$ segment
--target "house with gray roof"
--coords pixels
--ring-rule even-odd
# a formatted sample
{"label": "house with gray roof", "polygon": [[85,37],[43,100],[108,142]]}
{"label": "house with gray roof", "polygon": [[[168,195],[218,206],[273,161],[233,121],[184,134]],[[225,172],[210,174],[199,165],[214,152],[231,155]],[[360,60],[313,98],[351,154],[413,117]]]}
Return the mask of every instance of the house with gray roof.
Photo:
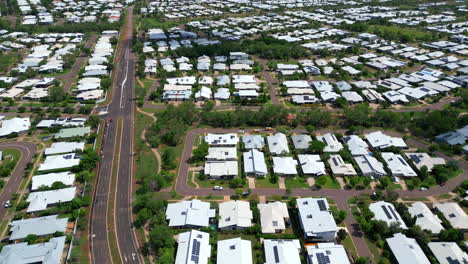
{"label": "house with gray roof", "polygon": [[302,155],[304,154],[299,154],[298,157],[299,163],[301,167],[303,174],[306,175],[318,176],[323,175],[326,173],[325,168],[325,163],[321,161],[320,156],[321,155],[312,155],[308,154]]}
{"label": "house with gray roof", "polygon": [[426,264],[430,264],[431,262],[427,258],[423,251],[417,243],[415,239],[409,238],[405,236],[405,235],[401,233],[393,234],[393,237],[385,239],[388,245],[398,263]]}
{"label": "house with gray roof", "polygon": [[289,175],[293,176],[297,175],[297,170],[296,165],[297,167],[297,161],[291,157],[273,157],[273,170],[275,174],[280,175],[289,176]]}
{"label": "house with gray roof", "polygon": [[68,188],[54,190],[51,190],[38,192],[34,192],[30,193],[26,201],[30,203],[27,209],[27,213],[34,212],[44,210],[50,205],[57,204],[71,201],[75,197],[76,191],[76,187],[72,187]]}
{"label": "house with gray roof", "polygon": [[317,140],[319,140],[326,144],[325,149],[324,147],[324,152],[330,152],[335,153],[341,151],[343,148],[343,146],[341,142],[339,142],[335,135],[331,133],[327,133],[327,134],[321,136],[317,136]]}
{"label": "house with gray roof", "polygon": [[27,242],[14,244],[4,246],[0,254],[0,264],[18,263],[31,263],[54,264],[58,264],[62,263],[62,256],[65,244],[66,237],[64,236],[52,238],[47,242],[30,245],[29,246]]}
{"label": "house with gray roof", "polygon": [[61,129],[58,133],[53,136],[56,138],[64,138],[79,137],[83,137],[90,133],[91,132],[91,128],[89,127],[77,127],[75,128],[69,128]]}
{"label": "house with gray roof", "polygon": [[468,263],[468,254],[461,249],[455,242],[429,242],[428,246],[440,264],[464,264]]}
{"label": "house with gray roof", "polygon": [[190,201],[181,201],[176,203],[172,203],[168,204],[166,211],[166,219],[169,223],[167,224],[171,227],[190,228],[207,227],[211,218],[214,218],[216,214],[216,210],[210,208],[210,203],[194,199]]}
{"label": "house with gray roof", "polygon": [[387,174],[384,168],[384,165],[380,162],[374,157],[369,155],[361,155],[359,156],[355,156],[354,159],[361,171],[363,176],[369,176],[373,178],[379,178],[386,175]]}
{"label": "house with gray roof", "polygon": [[264,154],[256,149],[251,149],[248,151],[243,153],[243,157],[244,171],[245,175],[250,176],[256,176],[265,177],[268,173],[267,165],[266,165],[265,161]]}
{"label": "house with gray roof", "polygon": [[52,234],[56,232],[65,232],[67,227],[68,218],[58,218],[58,215],[52,215],[48,216],[33,218],[12,221],[10,224],[10,228],[11,234],[9,240],[17,240],[22,239],[30,235],[43,236]]}
{"label": "house with gray roof", "polygon": [[301,198],[296,200],[299,213],[299,217],[300,223],[304,233],[304,238],[308,240],[319,241],[334,241],[336,236],[338,229],[329,206],[326,198]]}
{"label": "house with gray roof", "polygon": [[387,164],[388,167],[392,173],[392,176],[397,177],[414,177],[418,176],[417,174],[406,161],[400,154],[396,154],[391,152],[384,152],[380,154],[382,155],[382,157]]}
{"label": "house with gray roof", "polygon": [[431,157],[429,154],[425,153],[413,153],[405,152],[404,155],[413,163],[415,167],[419,170],[424,166],[426,166],[429,172],[433,170],[431,169],[436,165],[441,165],[445,164],[445,160],[443,158],[435,157]]}
{"label": "house with gray roof", "polygon": [[247,135],[242,137],[242,140],[244,144],[244,148],[248,150],[253,149],[259,149],[259,150],[263,149],[264,145],[265,145],[265,141],[262,135]]}
{"label": "house with gray roof", "polygon": [[305,134],[301,134],[299,135],[295,135],[291,136],[295,149],[299,149],[301,150],[308,149],[311,141],[313,141],[312,140],[311,136]]}
{"label": "house with gray roof", "polygon": [[274,155],[285,155],[289,153],[289,151],[288,142],[285,134],[281,133],[277,133],[277,134],[267,136],[267,140],[269,149],[271,154]]}

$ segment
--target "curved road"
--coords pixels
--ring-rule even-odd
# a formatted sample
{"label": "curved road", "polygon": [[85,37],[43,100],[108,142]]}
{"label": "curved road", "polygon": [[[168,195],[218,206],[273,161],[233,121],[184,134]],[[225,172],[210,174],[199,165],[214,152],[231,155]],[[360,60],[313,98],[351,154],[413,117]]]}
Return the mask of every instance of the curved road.
{"label": "curved road", "polygon": [[17,142],[0,143],[0,150],[5,149],[15,149],[21,152],[21,158],[18,162],[9,180],[1,191],[0,196],[0,219],[4,218],[6,214],[8,209],[4,207],[5,202],[11,199],[12,194],[17,192],[20,185],[24,177],[27,164],[31,162],[37,150],[36,145],[30,142],[17,141]]}

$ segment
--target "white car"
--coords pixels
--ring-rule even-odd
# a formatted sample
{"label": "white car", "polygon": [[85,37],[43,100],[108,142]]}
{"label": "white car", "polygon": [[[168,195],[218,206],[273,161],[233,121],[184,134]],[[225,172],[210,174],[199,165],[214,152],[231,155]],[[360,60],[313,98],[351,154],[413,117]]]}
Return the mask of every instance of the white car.
{"label": "white car", "polygon": [[10,200],[7,200],[4,205],[5,209],[6,208],[12,207],[11,206]]}
{"label": "white car", "polygon": [[221,186],[215,186],[214,185],[213,190],[223,190],[223,187]]}

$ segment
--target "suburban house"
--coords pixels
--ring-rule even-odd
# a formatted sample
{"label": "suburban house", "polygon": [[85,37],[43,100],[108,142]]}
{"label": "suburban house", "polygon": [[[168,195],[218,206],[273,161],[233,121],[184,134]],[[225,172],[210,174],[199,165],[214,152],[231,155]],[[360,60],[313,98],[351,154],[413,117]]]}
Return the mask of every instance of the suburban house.
{"label": "suburban house", "polygon": [[439,234],[444,228],[441,223],[442,222],[437,215],[433,214],[426,204],[421,202],[416,202],[407,208],[412,217],[416,217],[416,225],[420,226],[422,230],[428,230],[432,232],[432,234]]}
{"label": "suburban house", "polygon": [[31,263],[31,259],[32,260],[37,263],[62,263],[62,256],[65,244],[66,236],[52,237],[48,242],[39,243],[30,245],[26,242],[13,244],[9,245],[5,245],[0,253],[0,263]]}
{"label": "suburban house", "polygon": [[52,186],[54,182],[60,182],[68,186],[74,185],[73,184],[75,180],[75,174],[72,173],[68,171],[67,172],[51,173],[46,174],[34,175],[32,178],[31,190],[33,191],[38,189],[43,186],[46,187],[50,187]]}
{"label": "suburban house", "polygon": [[392,176],[397,177],[414,177],[418,176],[417,174],[411,167],[404,159],[400,154],[395,154],[391,152],[382,152],[381,154],[391,172],[392,172]]}
{"label": "suburban house", "polygon": [[23,239],[29,235],[44,236],[53,234],[57,232],[65,232],[67,227],[68,222],[68,218],[58,218],[58,215],[51,215],[49,216],[17,220],[10,222],[10,228],[11,234],[9,239],[10,241],[15,240]]}
{"label": "suburban house", "polygon": [[46,148],[44,154],[47,155],[51,155],[69,153],[77,151],[82,151],[84,150],[85,142],[55,142],[48,148]]}
{"label": "suburban house", "polygon": [[219,219],[218,228],[222,230],[241,230],[252,226],[252,222],[253,216],[250,206],[249,202],[243,201],[226,201],[228,202],[223,202],[219,204]]}
{"label": "suburban house", "polygon": [[40,211],[47,209],[48,205],[52,205],[66,202],[70,202],[75,196],[76,192],[76,187],[72,187],[68,188],[54,190],[51,190],[38,192],[34,192],[30,193],[26,201],[30,203],[26,211],[28,213]]}
{"label": "suburban house", "polygon": [[331,211],[326,198],[301,198],[296,200],[299,213],[299,219],[304,233],[304,237],[306,240],[321,241],[335,241],[336,233],[338,229]]}
{"label": "suburban house", "polygon": [[217,242],[217,264],[253,264],[252,257],[252,249],[250,240],[244,240],[240,238],[233,238],[231,239],[221,240]]}
{"label": "suburban house", "polygon": [[273,172],[278,175],[290,176],[291,175],[297,175],[297,161],[292,157],[272,157],[273,161]]}
{"label": "suburban house", "polygon": [[204,167],[204,171],[203,171],[205,175],[211,178],[217,179],[226,178],[234,178],[238,176],[238,162],[235,160],[228,160],[224,161],[208,161],[206,162]]}
{"label": "suburban house", "polygon": [[393,146],[393,147],[402,148],[407,148],[406,144],[402,138],[388,136],[380,131],[376,131],[365,135],[365,138],[372,148],[378,149],[382,149]]}
{"label": "suburban house", "polygon": [[177,241],[178,244],[175,262],[175,264],[192,264],[196,263],[201,264],[208,264],[208,261],[211,255],[211,246],[209,242],[209,238],[210,234],[208,233],[195,230],[188,231],[178,234]]}
{"label": "suburban house", "polygon": [[74,153],[67,153],[69,154],[56,155],[46,156],[45,160],[40,165],[38,171],[45,171],[63,169],[71,168],[71,167],[79,165],[80,161],[80,157],[78,156]]}
{"label": "suburban house", "polygon": [[444,203],[434,204],[434,207],[443,214],[452,227],[461,229],[466,230],[468,229],[468,216],[465,212],[457,203],[453,202],[448,202],[450,203]]}
{"label": "suburban house", "polygon": [[348,163],[345,163],[345,162],[340,155],[331,155],[328,161],[329,164],[333,174],[337,176],[353,176],[357,175],[357,173],[354,168],[352,164]]}
{"label": "suburban house", "polygon": [[265,141],[262,135],[247,135],[242,137],[242,141],[244,144],[244,148],[248,150],[253,149],[259,149],[259,150],[263,149],[264,145],[265,145]]}
{"label": "suburban house", "polygon": [[344,148],[343,147],[342,143],[338,141],[334,134],[330,133],[328,133],[322,136],[317,136],[317,140],[319,140],[326,144],[326,145],[323,151],[326,152],[330,152],[335,153],[340,151]]}
{"label": "suburban house", "polygon": [[301,264],[300,256],[301,246],[300,241],[296,239],[292,240],[274,239],[265,239],[263,243],[264,245],[265,260],[265,264]]}
{"label": "suburban house", "polygon": [[236,147],[238,142],[239,142],[239,139],[236,134],[232,133],[228,134],[215,134],[209,133],[205,138],[205,142],[209,145],[213,147]]}
{"label": "suburban house", "polygon": [[351,136],[347,136],[343,137],[343,141],[347,144],[350,151],[353,156],[368,155],[370,152],[368,144],[362,139],[358,136],[354,135],[349,135]]}
{"label": "suburban house", "polygon": [[234,147],[210,147],[208,150],[208,154],[205,158],[209,161],[228,161],[237,160],[237,149]]}
{"label": "suburban house", "polygon": [[353,158],[364,176],[369,176],[373,178],[379,178],[386,175],[387,174],[384,168],[384,165],[374,157],[369,155],[360,155],[362,156],[357,156]]}
{"label": "suburban house", "polygon": [[303,154],[299,154],[298,157],[299,163],[302,169],[303,175],[319,176],[324,175],[326,174],[324,161],[323,163],[321,160],[320,155]]}
{"label": "suburban house", "polygon": [[251,149],[248,151],[243,153],[243,155],[244,173],[248,176],[254,176],[265,177],[268,173],[267,165],[266,165],[265,161],[264,154],[256,149]]}
{"label": "suburban house", "polygon": [[295,149],[302,150],[308,149],[310,144],[310,143],[312,140],[311,136],[304,134],[300,134],[302,135],[295,135],[291,136]]}
{"label": "suburban house", "polygon": [[285,134],[281,133],[277,133],[277,134],[267,136],[267,140],[269,149],[271,154],[274,155],[285,155],[289,153],[289,151],[288,142]]}
{"label": "suburban house", "polygon": [[407,227],[405,223],[393,205],[393,204],[386,202],[382,201],[378,201],[378,202],[371,203],[369,206],[369,210],[373,212],[374,214],[374,219],[376,220],[380,220],[386,222],[389,226],[393,224],[397,224],[403,229],[407,229]]}
{"label": "suburban house", "polygon": [[398,233],[393,235],[391,238],[387,238],[386,241],[389,247],[398,263],[426,264],[430,264],[431,263],[427,258],[423,251],[417,243],[415,239],[409,238],[402,234]]}
{"label": "suburban house", "polygon": [[406,152],[404,153],[407,158],[412,161],[416,168],[420,171],[423,166],[426,166],[429,172],[433,170],[431,169],[436,165],[444,165],[446,161],[442,158],[436,157],[431,157],[429,154],[425,153],[410,153]]}
{"label": "suburban house", "polygon": [[259,210],[260,214],[260,218],[262,233],[281,233],[286,229],[286,225],[289,221],[289,215],[286,203],[276,201],[272,203],[264,204],[258,204],[257,206]]}
{"label": "suburban house", "polygon": [[192,200],[190,201],[184,201],[173,203],[168,204],[166,211],[166,220],[168,220],[168,224],[170,227],[187,228],[207,227],[209,225],[210,219],[215,217],[216,213],[216,209],[210,209],[210,203],[197,200]]}
{"label": "suburban house", "polygon": [[461,264],[468,263],[468,254],[461,249],[455,242],[431,242],[427,244],[429,248],[440,264],[454,264],[458,263]]}
{"label": "suburban house", "polygon": [[333,264],[350,264],[348,256],[344,247],[341,245],[333,243],[318,243],[314,245],[306,245],[307,255],[307,264],[318,264],[322,263]]}

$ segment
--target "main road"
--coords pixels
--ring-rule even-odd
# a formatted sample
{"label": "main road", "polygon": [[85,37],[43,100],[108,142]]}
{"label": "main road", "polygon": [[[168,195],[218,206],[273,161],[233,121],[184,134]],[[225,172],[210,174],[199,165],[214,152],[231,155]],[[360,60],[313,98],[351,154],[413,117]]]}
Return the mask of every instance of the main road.
{"label": "main road", "polygon": [[[102,155],[94,198],[90,225],[91,235],[91,257],[92,263],[113,263],[110,251],[109,233],[114,233],[117,240],[119,257],[123,263],[143,263],[132,224],[132,206],[133,150],[134,108],[133,96],[134,92],[135,58],[131,51],[131,47],[133,27],[132,23],[133,17],[133,7],[128,8],[125,28],[120,39],[119,48],[116,59],[118,63],[114,77],[115,82],[113,88],[111,102],[107,106],[107,114],[102,117],[106,120],[106,127],[101,150]],[[112,186],[113,167],[117,174],[116,186]],[[114,207],[114,215],[109,218],[108,207]],[[110,229],[108,219],[114,221],[115,230]],[[110,199],[113,192],[115,201]],[[120,149],[119,153],[114,154],[116,149]],[[119,127],[119,123],[124,124]]]}

